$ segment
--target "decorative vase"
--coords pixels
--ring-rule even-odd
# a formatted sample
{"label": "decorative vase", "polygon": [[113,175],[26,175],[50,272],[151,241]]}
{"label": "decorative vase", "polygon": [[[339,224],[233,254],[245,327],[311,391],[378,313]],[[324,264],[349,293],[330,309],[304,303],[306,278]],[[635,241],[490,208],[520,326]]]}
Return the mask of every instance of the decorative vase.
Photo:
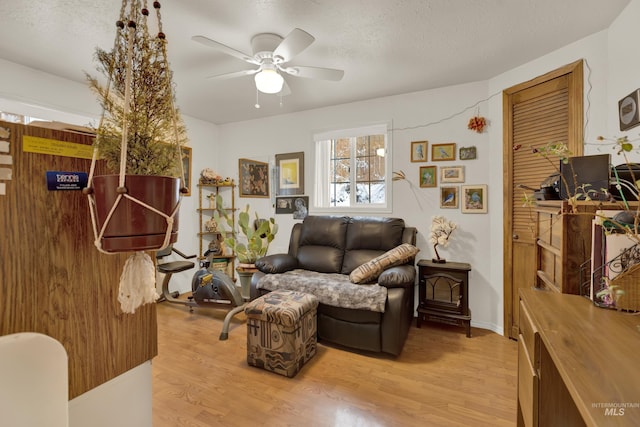
{"label": "decorative vase", "polygon": [[254,264],[246,264],[240,263],[236,269],[239,279],[241,286],[241,295],[244,300],[249,300],[250,296],[250,286],[252,277],[254,273],[258,271]]}
{"label": "decorative vase", "polygon": [[[110,253],[161,249],[163,245],[168,226],[167,219],[163,216],[127,198],[123,197],[109,219],[101,240],[102,249]],[[126,175],[125,180],[127,194],[167,215],[171,216],[178,205],[180,192],[180,178],[160,176]],[[119,175],[104,175],[93,177],[93,186],[98,232],[102,229],[118,196]],[[178,213],[176,212],[171,230],[170,243],[175,243],[177,239],[178,227]]]}

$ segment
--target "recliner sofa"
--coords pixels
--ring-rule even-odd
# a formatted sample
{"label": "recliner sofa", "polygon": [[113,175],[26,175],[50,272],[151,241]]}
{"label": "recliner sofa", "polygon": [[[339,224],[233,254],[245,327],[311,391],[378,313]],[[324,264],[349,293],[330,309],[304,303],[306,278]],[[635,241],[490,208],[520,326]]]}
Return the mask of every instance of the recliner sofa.
{"label": "recliner sofa", "polygon": [[[291,234],[288,253],[268,255],[258,260],[255,265],[259,271],[253,275],[251,283],[251,300],[275,289],[297,290],[316,295],[320,301],[317,317],[318,339],[356,350],[385,353],[398,356],[401,352],[414,316],[414,295],[416,271],[414,264],[415,251],[409,259],[403,259],[376,275],[374,283],[356,284],[352,282],[354,269],[362,272],[363,264],[366,271],[373,264],[400,246],[415,248],[416,232],[415,227],[406,227],[403,220],[398,218],[329,216],[307,216],[303,222],[295,224]],[[383,292],[381,305],[373,300],[378,297]],[[370,298],[369,291],[378,295]]]}

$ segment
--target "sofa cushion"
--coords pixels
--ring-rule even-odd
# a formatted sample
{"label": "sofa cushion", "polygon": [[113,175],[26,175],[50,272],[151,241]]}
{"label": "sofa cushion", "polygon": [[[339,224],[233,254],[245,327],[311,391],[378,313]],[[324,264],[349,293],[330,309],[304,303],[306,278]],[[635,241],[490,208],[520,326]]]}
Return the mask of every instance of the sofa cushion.
{"label": "sofa cushion", "polygon": [[349,217],[317,216],[307,216],[302,225],[297,253],[299,268],[309,270],[326,273],[340,273],[343,262],[347,227]]}
{"label": "sofa cushion", "polygon": [[369,261],[361,265],[352,271],[349,276],[350,280],[354,283],[367,283],[374,282],[383,271],[387,268],[403,264],[414,258],[420,249],[410,244],[406,243],[400,245]]}
{"label": "sofa cushion", "polygon": [[356,268],[366,262],[403,243],[403,232],[405,228],[404,220],[399,218],[355,217],[350,220],[347,229],[345,248],[345,254],[341,272],[344,274],[348,274]]}

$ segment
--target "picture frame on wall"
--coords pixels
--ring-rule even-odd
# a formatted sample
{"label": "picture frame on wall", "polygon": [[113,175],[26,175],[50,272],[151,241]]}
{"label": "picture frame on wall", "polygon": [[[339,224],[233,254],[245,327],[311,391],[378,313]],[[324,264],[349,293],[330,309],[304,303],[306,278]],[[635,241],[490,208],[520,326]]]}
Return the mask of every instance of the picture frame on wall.
{"label": "picture frame on wall", "polygon": [[460,183],[464,182],[464,166],[440,166],[440,183]]}
{"label": "picture frame on wall", "polygon": [[287,196],[283,197],[276,197],[276,205],[275,214],[292,214],[294,219],[304,219],[308,215],[309,197],[307,196]]}
{"label": "picture frame on wall", "polygon": [[457,209],[459,206],[459,186],[440,186],[440,208],[445,209]]}
{"label": "picture frame on wall", "polygon": [[296,153],[276,154],[276,196],[304,194],[304,152],[294,152]]}
{"label": "picture frame on wall", "polygon": [[456,156],[456,143],[445,143],[443,144],[432,144],[431,149],[431,161],[448,161],[455,160]]}
{"label": "picture frame on wall", "polygon": [[459,159],[462,160],[472,160],[477,158],[477,151],[475,146],[471,146],[469,147],[461,147],[459,150]]}
{"label": "picture frame on wall", "polygon": [[269,198],[269,163],[242,158],[239,161],[239,197]]}
{"label": "picture frame on wall", "polygon": [[481,184],[477,185],[462,185],[462,207],[461,209],[462,213],[487,213],[488,209],[488,186],[485,184]]}
{"label": "picture frame on wall", "polygon": [[411,144],[411,162],[426,162],[428,154],[427,153],[428,145],[428,141],[412,141]]}
{"label": "picture frame on wall", "polygon": [[423,188],[437,187],[437,166],[421,166],[419,169],[419,187]]}

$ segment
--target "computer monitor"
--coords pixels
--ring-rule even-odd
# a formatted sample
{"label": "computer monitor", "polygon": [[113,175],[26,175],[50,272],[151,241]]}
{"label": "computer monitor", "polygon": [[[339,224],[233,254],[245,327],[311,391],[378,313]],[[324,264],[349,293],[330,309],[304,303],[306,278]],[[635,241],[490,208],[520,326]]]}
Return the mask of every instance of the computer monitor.
{"label": "computer monitor", "polygon": [[[609,187],[610,173],[610,154],[570,157],[567,164],[560,162],[560,170],[563,178],[560,183],[560,198],[564,200],[574,196],[578,193],[584,194],[587,190],[589,191],[589,197],[594,200],[606,200],[608,197],[603,189],[608,191]],[[577,198],[584,199],[584,195]],[[586,184],[590,185],[583,187]]]}

